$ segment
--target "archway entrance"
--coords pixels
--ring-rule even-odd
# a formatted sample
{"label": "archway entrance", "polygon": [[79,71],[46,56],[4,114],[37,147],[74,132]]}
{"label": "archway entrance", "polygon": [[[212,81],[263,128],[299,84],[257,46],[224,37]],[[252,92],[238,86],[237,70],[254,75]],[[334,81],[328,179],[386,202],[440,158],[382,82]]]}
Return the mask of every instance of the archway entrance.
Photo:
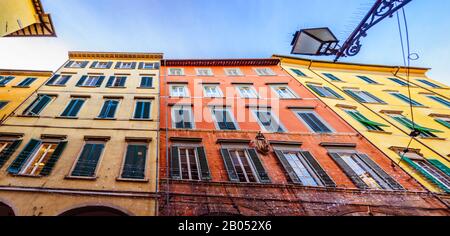
{"label": "archway entrance", "polygon": [[86,207],[78,208],[67,211],[60,215],[61,216],[129,216],[123,212],[113,208],[101,206],[88,206]]}
{"label": "archway entrance", "polygon": [[0,216],[15,216],[14,212],[12,208],[5,204],[0,202]]}

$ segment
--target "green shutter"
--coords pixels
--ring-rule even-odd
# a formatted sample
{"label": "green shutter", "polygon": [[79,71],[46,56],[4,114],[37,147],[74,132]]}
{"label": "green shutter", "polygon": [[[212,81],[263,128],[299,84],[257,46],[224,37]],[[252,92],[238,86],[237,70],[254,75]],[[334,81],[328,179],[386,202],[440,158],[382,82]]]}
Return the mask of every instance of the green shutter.
{"label": "green shutter", "polygon": [[412,160],[404,156],[403,155],[402,160],[403,160],[414,169],[424,176],[430,181],[435,184],[447,193],[450,193],[450,189],[448,188],[439,181],[434,177],[431,175],[420,166],[412,161]]}
{"label": "green shutter", "polygon": [[435,121],[449,129],[450,129],[450,123],[444,120],[440,119],[436,119]]}
{"label": "green shutter", "polygon": [[448,176],[450,176],[450,168],[448,167],[438,160],[434,159],[430,159],[429,162],[434,166],[443,172]]}
{"label": "green shutter", "polygon": [[200,166],[201,175],[201,179],[206,181],[211,180],[211,176],[209,168],[208,161],[206,155],[205,148],[203,147],[197,147],[196,149],[199,162]]}
{"label": "green shutter", "polygon": [[368,156],[364,154],[357,154],[360,159],[366,164],[382,178],[393,190],[404,190],[404,188],[388,174],[381,168],[380,168],[378,164],[377,164]]}
{"label": "green shutter", "polygon": [[170,168],[171,177],[172,179],[176,179],[177,180],[181,179],[181,175],[179,155],[179,148],[176,146],[172,146],[171,149],[171,156],[170,160],[171,160],[170,164],[171,170]]}
{"label": "green shutter", "polygon": [[67,141],[61,141],[57,146],[55,150],[43,168],[40,174],[42,176],[49,176],[51,173],[54,167],[61,156],[67,144]]}
{"label": "green shutter", "polygon": [[312,155],[311,153],[306,151],[302,151],[301,153],[304,158],[306,159],[310,166],[315,171],[318,176],[322,181],[324,183],[325,187],[335,188],[336,186],[335,182],[331,179],[331,178],[326,172]]}
{"label": "green shutter", "polygon": [[13,142],[7,149],[3,150],[0,154],[0,168],[4,167],[3,166],[17,149],[20,145],[22,141],[23,140],[17,140]]}
{"label": "green shutter", "polygon": [[258,173],[259,178],[261,183],[270,183],[271,181],[255,149],[247,149],[247,151],[253,163],[255,168]]}
{"label": "green shutter", "polygon": [[302,184],[301,180],[299,179],[294,170],[284,155],[282,151],[278,150],[275,150],[275,153],[277,157],[281,163],[290,179],[293,183],[298,184]]}
{"label": "green shutter", "polygon": [[40,140],[31,139],[29,142],[18,156],[13,162],[8,169],[8,172],[12,174],[18,174],[21,170],[23,166],[31,156],[38,147],[40,146],[41,142]]}
{"label": "green shutter", "polygon": [[233,182],[240,182],[239,178],[236,172],[235,168],[231,159],[230,154],[228,149],[221,149],[222,159],[223,157],[225,167],[226,167],[230,181]]}

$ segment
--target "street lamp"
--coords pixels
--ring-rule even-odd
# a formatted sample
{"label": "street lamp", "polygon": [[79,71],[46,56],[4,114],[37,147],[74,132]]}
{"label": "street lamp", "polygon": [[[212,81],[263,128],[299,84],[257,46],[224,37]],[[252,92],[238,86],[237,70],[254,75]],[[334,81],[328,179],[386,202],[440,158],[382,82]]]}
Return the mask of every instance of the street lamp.
{"label": "street lamp", "polygon": [[311,55],[314,56],[331,55],[335,55],[337,52],[338,43],[339,41],[331,31],[328,27],[322,28],[304,29],[296,32],[293,40],[291,44],[293,46],[291,54]]}

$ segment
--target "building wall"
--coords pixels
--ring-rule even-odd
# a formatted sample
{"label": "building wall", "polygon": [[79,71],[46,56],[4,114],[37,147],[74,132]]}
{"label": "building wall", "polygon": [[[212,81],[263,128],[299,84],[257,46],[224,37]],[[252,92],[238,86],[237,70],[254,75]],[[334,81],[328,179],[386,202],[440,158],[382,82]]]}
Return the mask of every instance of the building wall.
{"label": "building wall", "polygon": [[[52,75],[52,71],[28,71],[6,70],[0,70],[0,77],[7,77],[11,76],[15,78],[4,86],[0,86],[0,101],[6,101],[9,103],[0,110],[0,124],[12,113],[41,86],[43,85],[48,78]],[[30,86],[26,87],[17,87],[16,85],[23,81],[24,79],[29,78],[37,78]]]}
{"label": "building wall", "polygon": [[[396,163],[400,163],[401,168],[405,170],[430,190],[434,192],[442,192],[443,190],[431,182],[420,173],[403,161],[398,153],[391,148],[395,147],[406,148],[411,140],[409,136],[411,131],[390,117],[385,111],[401,113],[411,120],[411,111],[409,105],[389,94],[389,92],[396,91],[408,96],[408,88],[391,81],[389,78],[398,78],[394,74],[398,69],[388,67],[336,64],[321,62],[313,62],[288,58],[282,58],[283,68],[306,87],[312,91],[307,85],[312,84],[326,86],[331,88],[344,98],[337,99],[318,97],[360,133]],[[424,107],[413,107],[415,122],[425,127],[442,131],[442,133],[435,133],[439,138],[417,138],[411,141],[410,149],[418,150],[426,159],[436,159],[448,166],[450,165],[448,161],[449,129],[434,121],[432,114],[439,114],[445,117],[449,115],[448,108],[426,97],[431,92],[415,85],[411,87],[412,99],[424,105]],[[389,126],[383,128],[385,132],[370,131],[343,110],[347,108],[355,109],[371,120]],[[344,89],[360,89],[368,92],[387,103],[383,104],[360,103],[344,92]],[[380,84],[375,85],[369,84],[356,77],[358,75],[367,76]],[[324,76],[323,73],[331,73],[343,81],[335,82]],[[298,76],[290,69],[301,69],[307,76]],[[416,79],[422,70],[416,69],[411,71],[411,76]]]}
{"label": "building wall", "polygon": [[[161,62],[170,65],[161,69],[161,99],[160,188],[160,215],[167,215],[289,215],[336,215],[353,212],[367,211],[368,206],[376,208],[385,205],[392,205],[397,197],[394,193],[383,192],[387,198],[381,199],[369,192],[360,191],[328,155],[325,147],[320,146],[321,143],[337,143],[356,144],[356,150],[372,157],[375,162],[409,191],[421,194],[424,190],[417,182],[395,165],[381,152],[366,140],[309,91],[280,67],[276,65],[268,65],[258,66],[272,69],[277,76],[257,76],[253,70],[256,66],[239,66],[235,64],[229,68],[240,68],[245,76],[225,76],[223,66],[206,66],[201,64],[193,66],[186,61],[186,65],[171,65],[171,60]],[[267,154],[258,153],[271,179],[271,184],[231,183],[228,176],[220,150],[224,145],[221,140],[235,141],[240,140],[248,143],[248,148],[255,148],[255,137],[261,129],[247,107],[251,105],[270,106],[286,129],[287,133],[263,133],[267,140],[297,143],[302,142],[296,147],[311,152],[341,190],[298,186],[291,183],[279,161],[272,151]],[[208,181],[196,181],[176,180],[170,178],[170,148],[180,143],[179,138],[204,146],[212,179]],[[312,133],[294,114],[292,110],[294,108],[312,108],[337,132],[331,135]],[[238,120],[239,131],[218,131],[211,117],[210,105],[224,104],[225,100]],[[195,116],[195,129],[173,129],[170,113],[171,106],[178,105],[192,106]],[[263,92],[271,83],[285,83],[301,98],[280,100],[271,89],[267,94]],[[235,92],[236,83],[251,83],[260,93],[260,99],[241,99]],[[203,98],[202,83],[219,83],[223,93],[228,90],[233,93],[227,93],[227,98]],[[175,83],[187,84],[191,96],[187,98],[174,98],[169,95],[169,86]],[[385,214],[429,214],[427,213],[414,213],[401,210],[408,205],[414,208],[412,203],[405,202],[405,206],[398,206],[397,212],[382,210]],[[196,75],[195,68],[211,68],[215,76],[201,77]],[[344,191],[349,199],[361,198],[368,202],[363,204],[347,202],[340,200]],[[185,76],[171,76],[166,73],[171,68],[184,68]],[[438,209],[446,209],[443,204],[434,200],[429,206]],[[405,194],[404,198],[409,199],[411,195]],[[383,194],[375,190],[373,193]],[[435,214],[445,213],[445,210]],[[318,201],[315,205],[313,199]]]}
{"label": "building wall", "polygon": [[[82,206],[109,206],[115,209],[119,209],[126,214],[139,215],[156,215],[157,174],[159,103],[159,72],[157,68],[149,70],[135,69],[115,69],[115,62],[150,62],[159,63],[160,54],[143,54],[93,53],[71,52],[69,61],[89,61],[85,68],[71,68],[61,67],[55,74],[72,76],[65,86],[45,85],[19,108],[14,116],[8,119],[0,129],[0,134],[7,135],[13,133],[18,134],[23,141],[19,147],[4,165],[0,172],[0,190],[2,198],[11,203],[18,214],[25,215],[37,214],[32,208],[42,209],[39,214],[46,215],[56,215],[68,210]],[[63,136],[68,143],[50,175],[46,177],[30,177],[8,173],[8,169],[31,138],[40,139],[42,135]],[[106,146],[98,164],[95,177],[91,178],[81,178],[69,177],[71,172],[84,145],[86,137],[107,139]],[[126,153],[128,141],[148,142],[148,148],[144,180],[120,179]],[[45,94],[55,96],[54,100],[45,107],[38,117],[22,116],[23,112],[37,98],[38,94]],[[151,110],[151,120],[138,121],[133,119],[133,115],[136,99],[152,99]],[[102,108],[105,97],[112,97],[120,99],[119,105],[115,119],[101,119],[97,118]],[[69,103],[72,96],[84,97],[86,101],[76,118],[72,119],[59,117]],[[100,87],[76,87],[77,82],[85,75],[102,75],[106,77]],[[124,88],[107,88],[106,84],[109,77],[116,75],[128,76]],[[139,88],[142,76],[153,76],[153,88],[143,89]],[[114,62],[110,69],[95,69],[90,66],[95,61],[103,61]],[[51,206],[45,202],[52,202]],[[30,200],[28,196],[34,196]]]}
{"label": "building wall", "polygon": [[[0,2],[0,36],[4,36],[22,29],[27,27],[38,22],[37,13],[34,7],[33,1],[29,0],[4,0]],[[21,25],[16,22],[20,21]]]}

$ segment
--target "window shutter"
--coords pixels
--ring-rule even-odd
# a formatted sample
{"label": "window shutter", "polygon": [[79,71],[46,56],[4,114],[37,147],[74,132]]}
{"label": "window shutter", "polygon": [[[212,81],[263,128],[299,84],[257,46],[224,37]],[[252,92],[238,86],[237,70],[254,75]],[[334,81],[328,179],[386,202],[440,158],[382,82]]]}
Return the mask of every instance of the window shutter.
{"label": "window shutter", "polygon": [[446,166],[441,162],[438,160],[434,159],[430,159],[429,162],[434,166],[443,172],[448,176],[450,176],[450,168]]}
{"label": "window shutter", "polygon": [[332,94],[337,98],[340,99],[344,99],[343,97],[332,89],[328,87],[324,87],[324,89],[325,89]]}
{"label": "window shutter", "polygon": [[113,63],[114,62],[108,62],[107,65],[107,69],[110,69]]}
{"label": "window shutter", "polygon": [[277,157],[281,163],[292,182],[298,184],[302,184],[302,182],[300,180],[284,155],[282,151],[278,150],[275,150],[275,153]]}
{"label": "window shutter", "polygon": [[359,102],[363,103],[367,102],[361,98],[356,94],[352,91],[350,90],[344,90],[345,92]]}
{"label": "window shutter", "polygon": [[450,129],[450,123],[444,120],[440,119],[436,119],[435,121],[449,129]]}
{"label": "window shutter", "polygon": [[84,68],[88,65],[89,61],[85,61],[81,64],[81,68]]}
{"label": "window shutter", "polygon": [[97,82],[96,87],[101,87],[102,84],[105,78],[105,76],[100,76],[98,81]]}
{"label": "window shutter", "polygon": [[160,69],[160,63],[156,62],[155,64],[154,62],[154,69]]}
{"label": "window shutter", "polygon": [[110,101],[109,105],[109,109],[106,114],[108,118],[114,118],[118,105],[118,102],[116,101]]}
{"label": "window shutter", "polygon": [[224,161],[225,166],[227,170],[229,178],[231,182],[240,182],[236,172],[235,168],[231,159],[230,154],[228,149],[221,149],[221,154]]}
{"label": "window shutter", "polygon": [[135,113],[134,117],[138,119],[141,118],[143,118],[143,109],[144,103],[142,102],[137,102],[136,105],[135,109]]}
{"label": "window shutter", "polygon": [[61,75],[55,75],[45,84],[48,85],[53,85],[55,82],[60,76]]}
{"label": "window shutter", "polygon": [[96,68],[96,67],[98,63],[98,61],[94,61],[91,65],[90,69],[91,68]]}
{"label": "window shutter", "polygon": [[407,157],[403,156],[403,158],[402,159],[409,165],[418,172],[424,176],[430,181],[438,186],[447,193],[450,193],[450,189],[445,186],[446,185],[441,184],[439,180],[438,180],[433,176],[431,175],[425,170],[420,166]]}
{"label": "window shutter", "polygon": [[209,168],[208,161],[206,155],[205,148],[203,147],[197,147],[196,149],[199,161],[201,173],[201,179],[206,181],[211,180],[211,176]]}
{"label": "window shutter", "polygon": [[306,85],[317,94],[322,97],[325,97],[325,95],[314,86],[312,85]]}
{"label": "window shutter", "polygon": [[15,140],[10,146],[10,147],[4,150],[0,154],[0,168],[4,167],[3,166],[17,149],[20,145],[22,141],[23,140]]}
{"label": "window shutter", "polygon": [[340,156],[339,154],[335,153],[328,153],[333,159],[340,167],[345,173],[359,189],[368,189],[367,183],[366,185],[353,170]]}
{"label": "window shutter", "polygon": [[119,69],[122,63],[123,62],[116,62],[115,69]]}
{"label": "window shutter", "polygon": [[124,87],[125,87],[126,82],[127,78],[128,77],[123,77],[120,81],[120,82],[119,86]]}
{"label": "window shutter", "polygon": [[381,176],[386,183],[394,190],[404,190],[404,188],[388,174],[381,168],[380,168],[378,164],[377,164],[368,156],[364,154],[357,154],[362,161],[366,164],[380,176]]}
{"label": "window shutter", "polygon": [[260,181],[263,183],[270,183],[271,181],[255,149],[247,149],[247,151],[253,163],[255,168],[258,173]]}
{"label": "window shutter", "polygon": [[104,148],[104,144],[86,144],[83,149],[82,153],[78,160],[77,164],[72,173],[73,176],[92,177],[95,175],[95,172],[97,168],[98,162],[102,153]]}
{"label": "window shutter", "polygon": [[31,156],[36,149],[40,146],[41,142],[40,140],[31,139],[29,142],[18,156],[13,162],[8,169],[8,172],[12,174],[17,174],[21,171],[22,167],[25,163]]}
{"label": "window shutter", "polygon": [[30,111],[32,115],[38,115],[43,109],[51,100],[51,98],[50,97],[46,95],[43,95],[38,99],[37,104],[31,111]]}
{"label": "window shutter", "polygon": [[171,168],[170,172],[171,174],[171,178],[174,179],[178,180],[181,179],[181,173],[179,159],[179,148],[176,146],[172,146],[171,149],[171,161],[170,166]]}
{"label": "window shutter", "polygon": [[70,68],[74,62],[75,61],[69,61],[65,66],[65,68]]}
{"label": "window shutter", "polygon": [[51,173],[54,167],[61,156],[64,150],[67,145],[67,141],[61,141],[57,146],[54,152],[49,159],[46,164],[43,168],[40,174],[42,176],[49,176]]}
{"label": "window shutter", "polygon": [[379,103],[384,104],[386,104],[386,102],[385,102],[372,94],[368,92],[364,91],[363,93],[375,100]]}
{"label": "window shutter", "polygon": [[229,113],[226,111],[224,111],[224,115],[226,118],[225,122],[226,126],[226,129],[229,130],[235,130],[237,129],[235,123],[231,120],[233,120],[231,116],[230,118],[230,113]]}
{"label": "window shutter", "polygon": [[145,62],[140,62],[138,68],[139,69],[143,69],[144,63]]}
{"label": "window shutter", "polygon": [[336,184],[312,155],[311,153],[306,151],[301,151],[303,152],[300,152],[305,159],[306,159],[310,166],[311,166],[322,181],[324,183],[325,187],[335,188],[336,186]]}
{"label": "window shutter", "polygon": [[[125,160],[121,178],[134,179],[145,179],[145,166],[147,151],[147,147],[142,145],[128,145]],[[140,152],[142,155],[141,157],[139,154]]]}
{"label": "window shutter", "polygon": [[137,62],[136,64],[136,62],[132,62],[132,64],[131,69],[135,69],[136,67]]}
{"label": "window shutter", "polygon": [[82,76],[78,82],[77,82],[76,86],[79,86],[77,87],[82,86],[83,86],[83,85],[87,78],[87,76]]}
{"label": "window shutter", "polygon": [[106,87],[112,87],[115,79],[117,77],[113,76],[110,76],[110,77],[107,83]]}

